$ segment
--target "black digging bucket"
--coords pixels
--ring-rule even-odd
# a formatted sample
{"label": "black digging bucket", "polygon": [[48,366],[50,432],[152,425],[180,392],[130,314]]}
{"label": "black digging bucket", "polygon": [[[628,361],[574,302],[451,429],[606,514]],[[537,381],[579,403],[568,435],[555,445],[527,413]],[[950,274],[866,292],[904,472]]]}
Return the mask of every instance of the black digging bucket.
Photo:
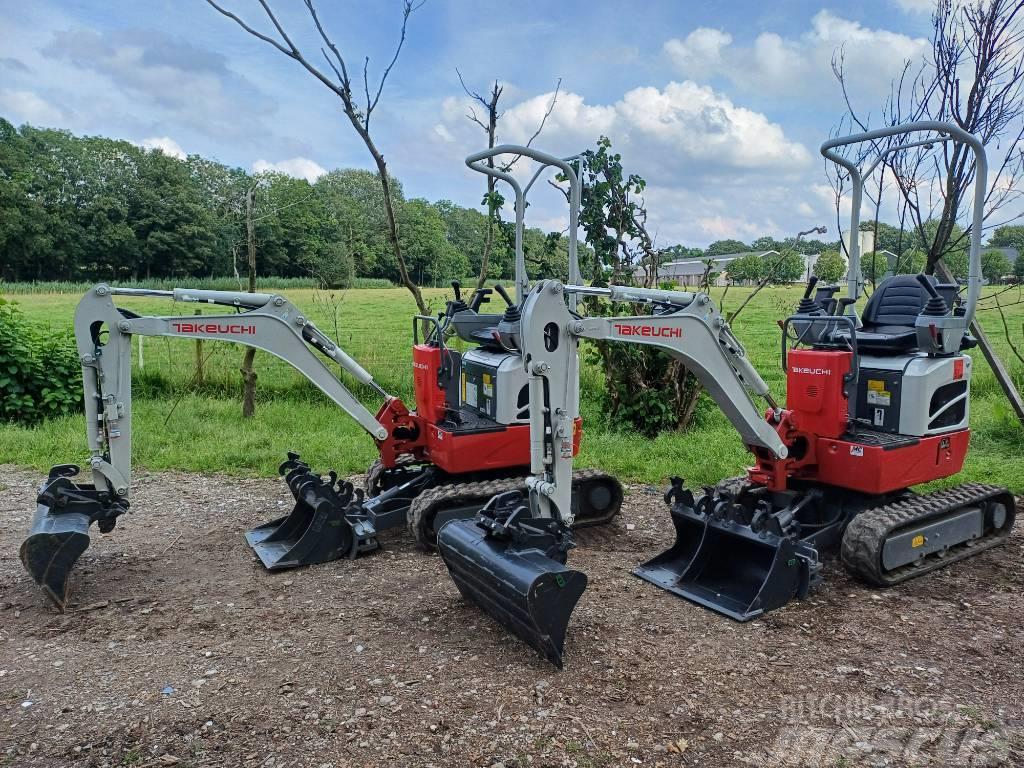
{"label": "black digging bucket", "polygon": [[79,473],[79,467],[71,464],[54,466],[40,488],[29,534],[20,546],[19,555],[24,568],[58,609],[63,612],[67,604],[69,577],[77,561],[90,545],[89,528],[95,521],[102,532],[109,532],[115,527],[116,519],[128,509],[128,504],[105,491],[99,491],[91,484],[77,484],[71,479]]}
{"label": "black digging bucket", "polygon": [[33,579],[59,610],[65,610],[68,593],[68,580],[76,562],[89,546],[89,529],[91,522],[89,514],[74,512],[54,514],[49,506],[38,503],[29,534],[20,547],[19,554],[23,565]]}
{"label": "black digging bucket", "polygon": [[443,525],[438,535],[438,549],[460,593],[559,668],[563,667],[563,651],[567,627],[571,614],[587,585],[586,574],[565,567],[563,551],[561,560],[549,557],[551,535],[531,534],[527,527],[531,521],[521,524],[528,534],[519,541],[494,536],[476,520],[453,520]]}
{"label": "black digging bucket", "polygon": [[729,520],[717,519],[677,505],[671,511],[677,539],[671,548],[635,569],[634,574],[653,584],[740,622],[748,621],[784,605],[794,597],[807,595],[809,581],[809,567],[806,557],[798,554],[803,547],[791,539],[766,532],[754,532],[749,526]]}
{"label": "black digging bucket", "polygon": [[315,474],[294,454],[289,454],[289,459],[280,468],[295,499],[295,505],[289,514],[245,532],[246,540],[268,570],[287,569],[326,562],[345,557],[354,559],[358,554],[378,548],[372,523],[361,513],[362,491],[355,490],[351,483],[340,481],[332,471],[326,480]]}

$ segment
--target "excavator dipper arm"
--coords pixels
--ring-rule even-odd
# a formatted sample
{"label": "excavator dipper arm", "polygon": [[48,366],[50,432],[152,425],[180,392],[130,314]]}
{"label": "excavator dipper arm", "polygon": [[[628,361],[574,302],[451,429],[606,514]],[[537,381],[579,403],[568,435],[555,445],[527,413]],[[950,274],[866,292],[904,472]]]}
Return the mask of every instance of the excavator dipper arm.
{"label": "excavator dipper arm", "polygon": [[[574,421],[579,409],[578,339],[585,338],[639,343],[657,347],[685,363],[733,423],[747,445],[761,448],[782,459],[788,454],[785,444],[755,405],[749,392],[765,398],[774,410],[767,386],[746,359],[743,348],[706,294],[621,287],[597,288],[567,285],[551,280],[537,283],[523,302],[519,333],[506,333],[502,343],[519,350],[529,379],[531,468],[525,505],[517,493],[495,495],[474,520],[452,520],[438,531],[438,549],[460,592],[557,666],[562,666],[564,639],[570,615],[586,587],[587,575],[566,566],[567,552],[573,547],[571,495]],[[659,314],[619,317],[580,317],[569,311],[565,295],[605,295],[613,300],[654,304]]]}
{"label": "excavator dipper arm", "polygon": [[[160,336],[233,342],[265,351],[291,364],[378,441],[389,439],[388,429],[351,393],[316,352],[337,363],[355,379],[391,399],[366,370],[312,324],[297,307],[281,296],[272,294],[182,289],[168,291],[122,288],[98,285],[83,297],[75,311],[74,328],[82,371],[91,485],[73,481],[80,468],[72,464],[54,467],[40,489],[32,529],[20,549],[21,560],[33,578],[60,609],[65,606],[68,576],[77,559],[89,545],[89,527],[95,522],[103,533],[114,529],[118,517],[128,510],[131,487],[132,396],[131,383],[131,341],[133,336]],[[282,567],[295,562],[316,562],[374,547],[372,533],[355,526],[332,525],[330,531],[321,531],[323,520],[353,516],[356,497],[350,484],[322,481],[293,455],[283,466],[298,504],[293,517],[312,517],[318,525],[295,526],[310,531],[310,536],[294,541],[280,525],[261,531],[249,542],[269,567]],[[202,303],[233,308],[235,312],[214,315],[140,316],[116,306],[115,296],[163,298],[177,302]]]}

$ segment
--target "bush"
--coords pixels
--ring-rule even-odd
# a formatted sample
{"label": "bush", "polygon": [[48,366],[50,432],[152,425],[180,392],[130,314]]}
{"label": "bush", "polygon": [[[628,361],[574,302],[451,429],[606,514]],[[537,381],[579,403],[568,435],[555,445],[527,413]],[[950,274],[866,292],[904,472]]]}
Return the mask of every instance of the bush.
{"label": "bush", "polygon": [[58,336],[47,336],[34,332],[15,305],[0,298],[0,420],[32,424],[37,423],[48,417],[61,415],[80,408],[82,403],[81,370],[75,349],[66,339],[63,333]]}

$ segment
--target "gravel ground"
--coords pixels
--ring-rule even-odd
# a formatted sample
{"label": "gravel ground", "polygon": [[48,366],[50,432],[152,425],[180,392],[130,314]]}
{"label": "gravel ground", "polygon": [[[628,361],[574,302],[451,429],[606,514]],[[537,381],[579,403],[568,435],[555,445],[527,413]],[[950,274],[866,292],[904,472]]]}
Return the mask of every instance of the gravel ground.
{"label": "gravel ground", "polygon": [[630,486],[619,522],[583,533],[570,561],[592,580],[570,622],[565,671],[557,671],[461,599],[438,557],[418,553],[403,531],[386,533],[383,551],[358,560],[277,573],[265,572],[243,542],[242,530],[288,510],[290,497],[282,481],[143,472],[136,475],[133,511],[111,536],[96,535],[73,575],[70,611],[60,616],[49,606],[22,570],[16,552],[30,519],[38,473],[6,466],[0,496],[0,766],[438,766],[731,766],[1022,765],[1024,673],[1015,652],[1024,644],[1024,536],[1018,530],[1003,547],[890,591],[875,591],[848,580],[837,562],[826,563],[826,583],[810,598],[741,626],[657,589],[629,574],[632,567],[671,544],[671,526],[658,489]]}

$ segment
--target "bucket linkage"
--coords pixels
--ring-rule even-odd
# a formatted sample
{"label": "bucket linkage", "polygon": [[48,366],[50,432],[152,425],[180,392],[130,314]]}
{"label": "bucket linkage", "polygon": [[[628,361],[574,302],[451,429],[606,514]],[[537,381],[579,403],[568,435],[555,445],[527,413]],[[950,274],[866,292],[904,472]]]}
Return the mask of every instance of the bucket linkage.
{"label": "bucket linkage", "polygon": [[553,518],[531,518],[520,491],[510,491],[493,497],[474,519],[448,521],[438,532],[438,549],[461,594],[470,600],[558,667],[562,667],[565,635],[571,613],[588,584],[586,574],[566,567],[567,552],[576,545],[570,530]]}
{"label": "bucket linkage", "polygon": [[53,466],[37,495],[37,506],[28,536],[20,546],[19,555],[24,567],[58,609],[63,612],[67,602],[69,576],[76,562],[89,546],[89,528],[94,521],[102,533],[108,533],[114,529],[118,517],[128,511],[129,503],[106,489],[97,489],[93,484],[79,484],[71,480],[81,472],[79,466],[71,464]]}
{"label": "bucket linkage", "polygon": [[803,598],[822,580],[816,545],[824,534],[831,536],[842,522],[838,518],[815,528],[816,535],[801,537],[800,513],[818,502],[818,494],[808,493],[791,505],[776,509],[766,501],[755,501],[756,493],[744,498],[745,489],[726,483],[704,489],[704,494],[696,498],[680,478],[672,478],[670,488],[665,495],[676,532],[676,542],[666,551],[636,568],[634,574],[673,593],[739,621],[748,621],[785,604],[794,597]]}
{"label": "bucket linkage", "polygon": [[289,452],[288,459],[278,467],[295,499],[295,506],[289,514],[247,531],[245,537],[266,568],[272,570],[292,568],[344,558],[354,559],[360,554],[378,549],[377,532],[370,518],[362,511],[364,492],[345,481],[339,481],[336,473],[331,471],[326,479],[314,473],[298,454]]}

